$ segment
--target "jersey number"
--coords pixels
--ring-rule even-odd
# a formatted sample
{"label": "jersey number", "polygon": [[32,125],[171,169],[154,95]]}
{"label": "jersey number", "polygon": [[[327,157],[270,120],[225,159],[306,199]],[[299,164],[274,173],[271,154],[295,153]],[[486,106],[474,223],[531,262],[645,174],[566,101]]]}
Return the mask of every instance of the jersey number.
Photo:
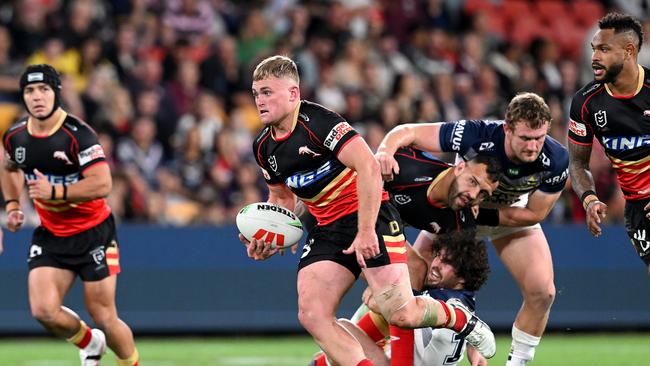
{"label": "jersey number", "polygon": [[464,343],[464,338],[460,337],[459,336],[458,334],[454,334],[452,338],[452,343],[456,344],[455,345],[455,348],[452,354],[445,357],[444,365],[451,364],[456,364],[461,357]]}

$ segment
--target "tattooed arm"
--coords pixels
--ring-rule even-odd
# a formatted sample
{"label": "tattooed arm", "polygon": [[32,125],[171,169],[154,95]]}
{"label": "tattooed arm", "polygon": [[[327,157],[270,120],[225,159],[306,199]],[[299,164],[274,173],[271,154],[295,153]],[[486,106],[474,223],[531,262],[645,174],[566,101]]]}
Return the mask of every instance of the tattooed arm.
{"label": "tattooed arm", "polygon": [[[571,182],[574,191],[581,199],[584,208],[586,212],[586,221],[589,231],[596,237],[602,235],[602,230],[600,226],[601,220],[605,218],[607,211],[607,205],[599,200],[595,192],[595,186],[593,178],[589,168],[589,163],[591,152],[591,145],[582,145],[574,143],[569,140],[568,147],[570,160],[569,167]],[[589,191],[594,192],[583,197],[584,193]]]}

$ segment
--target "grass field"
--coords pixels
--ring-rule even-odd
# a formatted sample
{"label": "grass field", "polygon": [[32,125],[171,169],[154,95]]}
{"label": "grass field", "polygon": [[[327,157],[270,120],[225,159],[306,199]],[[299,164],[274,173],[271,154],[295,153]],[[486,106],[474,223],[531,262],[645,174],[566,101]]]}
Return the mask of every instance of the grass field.
{"label": "grass field", "polygon": [[[138,338],[138,346],[142,359],[140,366],[305,366],[317,348],[309,338],[300,336],[290,337],[250,338]],[[608,333],[604,334],[572,335],[554,334],[546,336],[538,350],[536,359],[531,365],[546,366],[563,365],[580,366],[578,365],[601,366],[650,365],[650,334],[620,334]],[[51,339],[0,339],[0,366],[77,366],[79,363],[75,349],[63,342]],[[510,341],[506,336],[498,337],[498,354],[489,364],[493,365],[504,365]],[[114,356],[108,353],[102,366],[115,366]],[[469,364],[464,360],[463,365]]]}

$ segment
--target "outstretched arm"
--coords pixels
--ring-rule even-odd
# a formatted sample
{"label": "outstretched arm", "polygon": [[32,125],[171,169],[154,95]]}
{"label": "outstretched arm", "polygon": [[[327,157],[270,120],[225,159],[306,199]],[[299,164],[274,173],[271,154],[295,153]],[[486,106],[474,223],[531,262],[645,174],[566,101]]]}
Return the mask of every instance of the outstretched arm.
{"label": "outstretched arm", "polygon": [[569,169],[572,187],[575,192],[581,199],[584,208],[586,212],[586,221],[589,231],[596,237],[602,235],[602,230],[600,226],[601,220],[605,218],[607,211],[607,205],[599,200],[595,191],[595,186],[592,175],[589,168],[589,164],[591,152],[591,145],[582,145],[569,141],[568,146],[570,160],[569,163]]}
{"label": "outstretched arm", "polygon": [[441,123],[420,123],[418,124],[406,124],[400,125],[392,129],[384,138],[379,146],[375,157],[380,164],[382,176],[385,180],[389,181],[393,179],[393,174],[399,174],[399,167],[393,156],[400,147],[412,145],[418,149],[435,153],[441,152],[441,148],[439,140],[439,134]]}
{"label": "outstretched arm", "polygon": [[382,188],[379,165],[374,158],[370,149],[366,143],[362,138],[354,138],[348,142],[346,146],[339,152],[338,159],[348,167],[356,171],[357,175],[358,219],[358,232],[351,246],[342,253],[349,254],[356,252],[357,261],[362,268],[366,268],[365,259],[372,258],[379,254],[379,244],[375,230],[375,226],[381,202]]}

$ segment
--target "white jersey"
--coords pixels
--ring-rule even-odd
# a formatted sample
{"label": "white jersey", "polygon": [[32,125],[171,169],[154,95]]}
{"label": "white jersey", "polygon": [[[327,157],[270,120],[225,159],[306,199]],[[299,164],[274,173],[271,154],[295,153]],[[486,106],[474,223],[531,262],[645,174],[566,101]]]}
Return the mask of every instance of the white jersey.
{"label": "white jersey", "polygon": [[[466,347],[464,338],[459,337],[457,333],[450,329],[444,328],[421,328],[412,330],[413,334],[413,366],[454,366],[459,364],[463,359]],[[459,290],[435,289],[421,294],[427,295],[439,300],[446,301],[451,298],[457,298],[472,311],[475,306],[474,292]],[[368,310],[363,304],[355,313],[351,320],[356,323]],[[391,357],[390,350],[390,342],[388,342],[385,350],[388,357]],[[391,341],[397,341],[392,336]]]}

